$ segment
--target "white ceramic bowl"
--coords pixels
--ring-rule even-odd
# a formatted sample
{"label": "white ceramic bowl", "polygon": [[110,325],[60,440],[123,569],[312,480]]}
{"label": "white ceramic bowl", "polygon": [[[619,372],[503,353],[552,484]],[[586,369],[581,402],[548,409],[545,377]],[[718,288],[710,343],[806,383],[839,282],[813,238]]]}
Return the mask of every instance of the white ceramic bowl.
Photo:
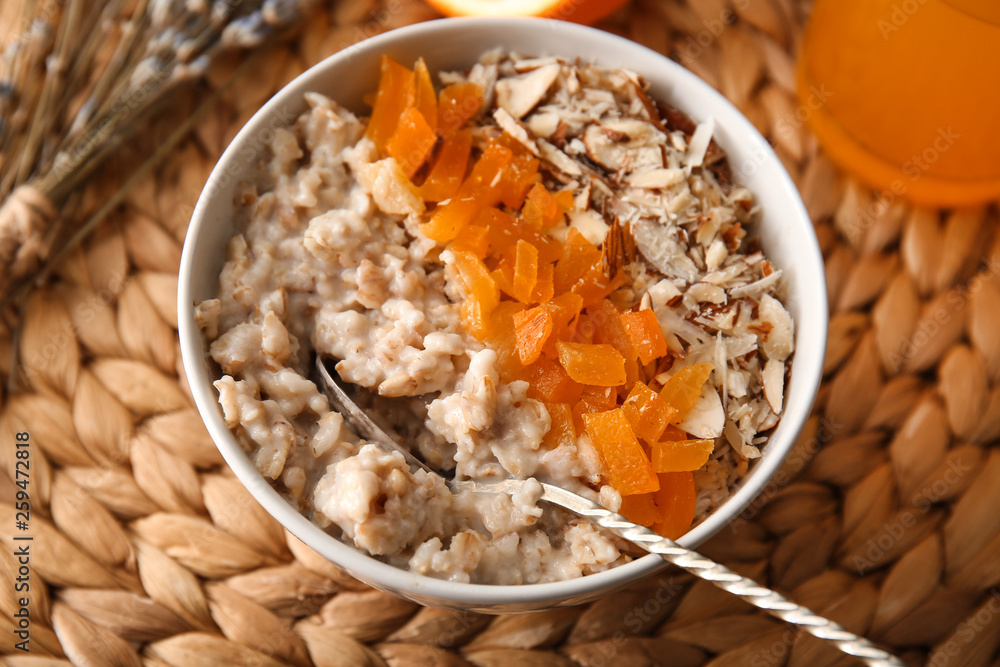
{"label": "white ceramic bowl", "polygon": [[650,83],[652,97],[671,103],[698,121],[714,116],[716,141],[727,151],[736,178],[755,192],[764,212],[758,233],[771,262],[784,270],[790,293],[787,304],[796,322],[796,347],[783,417],[762,454],[731,499],[678,541],[693,548],[728,524],[764,489],[789,452],[811,408],[820,381],[827,329],[827,308],[822,260],[810,220],[791,180],[766,141],[730,103],[703,81],[676,63],[631,41],[580,25],[540,19],[445,19],[398,29],[347,48],[306,71],[274,96],[243,128],[219,160],[197,204],[184,244],[178,295],[179,331],[184,365],[196,403],[208,429],[231,468],[262,506],[299,539],[357,578],[373,586],[426,605],[505,613],[587,602],[659,570],[664,562],[650,555],[611,570],[570,581],[516,586],[458,584],[422,576],[384,564],[326,534],[280,497],[254,467],[225,424],[212,383],[215,377],[203,338],[193,318],[193,305],[216,294],[226,240],[231,236],[234,186],[245,177],[273,130],[288,123],[305,109],[303,93],[317,90],[354,110],[363,111],[362,96],[377,87],[379,56],[384,53],[405,64],[422,55],[432,72],[470,67],[482,52],[498,46],[528,54],[579,57],[606,67],[624,67],[636,71]]}

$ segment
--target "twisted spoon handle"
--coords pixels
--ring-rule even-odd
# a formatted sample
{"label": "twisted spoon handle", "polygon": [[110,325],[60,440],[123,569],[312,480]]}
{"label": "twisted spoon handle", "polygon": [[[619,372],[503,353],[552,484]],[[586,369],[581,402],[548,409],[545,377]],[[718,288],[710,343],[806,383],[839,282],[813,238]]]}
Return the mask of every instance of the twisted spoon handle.
{"label": "twisted spoon handle", "polygon": [[761,585],[709,559],[617,514],[583,497],[548,484],[542,484],[543,490],[542,499],[564,507],[588,519],[649,552],[659,555],[669,562],[743,599],[749,603],[786,622],[790,623],[821,639],[828,641],[845,653],[859,658],[869,665],[880,667],[906,667],[901,660],[862,637]]}

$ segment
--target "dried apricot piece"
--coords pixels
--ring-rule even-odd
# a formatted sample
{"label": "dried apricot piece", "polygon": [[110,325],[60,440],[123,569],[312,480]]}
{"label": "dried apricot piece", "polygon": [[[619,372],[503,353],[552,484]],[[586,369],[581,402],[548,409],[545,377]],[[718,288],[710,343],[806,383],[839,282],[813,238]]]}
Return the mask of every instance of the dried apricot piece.
{"label": "dried apricot piece", "polygon": [[515,334],[519,356],[521,363],[526,366],[533,363],[539,358],[544,344],[551,333],[553,324],[551,314],[538,306],[515,314],[514,319]]}
{"label": "dried apricot piece", "polygon": [[510,301],[501,301],[490,316],[486,329],[485,341],[497,354],[496,370],[505,382],[522,379],[523,367],[520,362],[517,347],[513,319],[515,314],[523,310],[525,305]]}
{"label": "dried apricot piece", "polygon": [[594,341],[612,345],[628,360],[635,360],[637,353],[628,332],[625,327],[619,310],[608,299],[602,299],[586,309],[595,330]]}
{"label": "dried apricot piece", "polygon": [[588,314],[584,312],[579,315],[574,323],[572,336],[570,340],[577,343],[594,343],[595,327],[591,319]]}
{"label": "dried apricot piece", "polygon": [[509,213],[495,207],[491,206],[483,209],[477,214],[474,224],[485,226],[489,229],[490,252],[495,255],[501,255],[506,251],[515,246],[519,238],[516,219]]}
{"label": "dried apricot piece", "polygon": [[625,284],[628,278],[624,271],[617,272],[613,278],[608,278],[600,264],[593,267],[572,287],[572,291],[579,294],[583,297],[585,306],[595,304]]}
{"label": "dried apricot piece", "polygon": [[456,194],[464,179],[472,144],[472,135],[463,129],[446,134],[443,138],[442,146],[421,188],[421,195],[427,202],[439,202],[450,198]]}
{"label": "dried apricot piece", "polygon": [[451,251],[466,251],[470,252],[480,259],[484,259],[487,255],[489,245],[487,228],[470,224],[462,229],[448,247]]}
{"label": "dried apricot piece", "polygon": [[584,386],[577,401],[572,408],[572,414],[577,428],[580,432],[585,429],[584,415],[592,413],[612,410],[618,407],[616,392],[610,388]]}
{"label": "dried apricot piece", "polygon": [[624,390],[624,392],[630,392],[636,383],[641,380],[639,365],[637,359],[626,359],[625,363],[626,377],[625,383],[621,386],[620,390]]}
{"label": "dried apricot piece", "polygon": [[566,189],[554,193],[553,196],[561,212],[565,213],[574,209],[575,207],[575,203],[573,193],[571,189]]}
{"label": "dried apricot piece", "polygon": [[702,387],[708,379],[714,367],[707,363],[699,363],[679,369],[664,385],[659,394],[662,399],[677,410],[677,414],[670,420],[675,424],[683,420],[701,393]]}
{"label": "dried apricot piece", "polygon": [[400,118],[396,128],[386,147],[387,154],[395,159],[408,177],[412,177],[423,164],[431,153],[437,140],[437,136],[416,107],[410,107],[404,111]]}
{"label": "dried apricot piece", "polygon": [[437,99],[429,71],[423,59],[419,57],[414,67],[415,85],[415,93],[414,106],[422,115],[432,130],[437,130]]}
{"label": "dried apricot piece", "polygon": [[538,169],[539,163],[537,159],[527,154],[515,152],[511,161],[506,167],[497,185],[500,196],[500,201],[506,206],[514,210],[520,209],[524,203],[528,191],[539,178]]}
{"label": "dried apricot piece", "polygon": [[419,229],[429,239],[440,242],[447,242],[456,238],[463,228],[472,220],[479,208],[479,204],[474,197],[466,197],[460,198],[456,196],[446,204],[435,209],[429,221],[420,225]]}
{"label": "dried apricot piece", "polygon": [[631,429],[626,418],[619,408],[609,411],[585,414],[583,418],[589,435],[602,460],[609,483],[623,496],[654,492],[661,488],[658,479],[654,473],[643,449]]}
{"label": "dried apricot piece", "polygon": [[522,208],[522,214],[525,220],[535,227],[551,226],[561,218],[562,214],[555,199],[541,183],[535,183],[528,193]]}
{"label": "dried apricot piece", "polygon": [[529,382],[528,397],[548,402],[572,404],[579,399],[583,390],[583,386],[572,379],[566,372],[559,363],[545,356],[539,356],[535,362],[525,369],[524,378]]}
{"label": "dried apricot piece", "polygon": [[500,262],[497,264],[497,268],[492,271],[490,275],[498,286],[501,292],[513,298],[514,291],[513,284],[514,269],[510,262],[505,258],[501,258]]}
{"label": "dried apricot piece", "polygon": [[622,405],[622,409],[637,436],[649,443],[657,443],[670,421],[676,413],[676,409],[670,406],[643,382],[637,381]]}
{"label": "dried apricot piece", "polygon": [[650,493],[635,495],[628,495],[622,496],[622,503],[618,512],[633,522],[648,527],[661,520],[661,515]]}
{"label": "dried apricot piece", "polygon": [[560,362],[572,379],[580,383],[605,387],[613,387],[625,383],[624,356],[609,344],[589,344],[558,341],[556,345]]}
{"label": "dried apricot piece", "polygon": [[571,226],[563,247],[563,254],[556,264],[554,280],[556,294],[568,291],[596,265],[601,261],[602,252],[575,228]]}
{"label": "dried apricot piece", "polygon": [[637,311],[629,311],[621,313],[621,320],[628,335],[643,364],[647,364],[667,354],[667,345],[657,318],[650,308]]}
{"label": "dried apricot piece", "polygon": [[659,473],[694,471],[704,467],[714,449],[714,440],[700,440],[689,440],[657,442],[652,445],[651,454],[651,459],[654,470]]}
{"label": "dried apricot piece", "polygon": [[570,406],[566,403],[556,403],[546,402],[545,405],[550,417],[551,424],[543,439],[543,444],[549,447],[555,447],[574,444],[576,440],[576,431],[574,425]]}
{"label": "dried apricot piece", "polygon": [[543,304],[548,302],[553,298],[554,294],[553,278],[554,268],[553,264],[549,263],[541,263],[538,267],[537,281],[529,299],[529,303],[536,303]]}
{"label": "dried apricot piece", "polygon": [[459,309],[461,322],[464,328],[475,338],[480,341],[485,338],[489,315],[486,311],[482,302],[474,296],[470,295],[463,300]]}
{"label": "dried apricot piece", "polygon": [[463,82],[450,85],[442,89],[439,96],[437,109],[438,117],[437,128],[442,133],[460,128],[479,111],[482,101],[482,90],[479,85],[471,82]]}
{"label": "dried apricot piece", "polygon": [[[553,315],[554,331],[556,335],[566,334],[571,336],[573,332],[570,327],[571,323],[579,316],[582,308],[582,298],[578,295],[568,292],[553,297],[544,307]],[[552,356],[557,356],[557,352],[553,343],[552,350]]]}
{"label": "dried apricot piece", "polygon": [[664,536],[674,540],[682,536],[689,529],[694,518],[696,497],[693,474],[689,472],[658,473],[659,490],[654,493],[654,501],[661,515],[661,521],[654,524],[651,529]]}
{"label": "dried apricot piece", "polygon": [[531,303],[531,295],[537,283],[538,273],[538,249],[524,240],[517,240],[513,281],[513,296],[518,300],[525,303]]}
{"label": "dried apricot piece", "polygon": [[470,251],[453,251],[453,264],[466,297],[461,306],[461,312],[464,326],[480,341],[485,337],[488,318],[499,303],[500,295],[497,287],[484,263]]}
{"label": "dried apricot piece", "polygon": [[469,175],[463,183],[459,191],[459,196],[474,196],[479,200],[481,207],[495,206],[500,200],[499,193],[495,191],[493,186],[505,167],[512,160],[512,151],[495,141],[491,141],[486,147],[481,155],[474,165]]}
{"label": "dried apricot piece", "polygon": [[405,109],[413,105],[415,93],[414,72],[385,55],[382,55],[380,63],[380,78],[372,113],[365,134],[367,138],[371,139],[379,151],[383,151],[392,136]]}
{"label": "dried apricot piece", "polygon": [[664,430],[658,439],[660,442],[677,441],[682,441],[690,438],[688,434],[672,424],[669,424]]}

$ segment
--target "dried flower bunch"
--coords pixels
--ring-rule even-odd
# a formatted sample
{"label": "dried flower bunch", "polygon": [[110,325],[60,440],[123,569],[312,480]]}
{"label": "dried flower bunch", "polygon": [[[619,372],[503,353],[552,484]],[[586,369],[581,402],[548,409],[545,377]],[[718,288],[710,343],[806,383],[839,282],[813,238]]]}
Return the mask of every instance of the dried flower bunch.
{"label": "dried flower bunch", "polygon": [[[147,127],[151,117],[163,109],[171,91],[204,75],[213,58],[222,52],[256,47],[300,23],[317,0],[29,0],[22,3],[2,3],[0,25],[21,26],[0,56],[0,288],[7,297],[35,277],[44,264],[79,241],[111,208],[105,206],[92,220],[77,220],[64,210],[69,199],[128,138]],[[157,160],[167,152],[162,150],[148,160]]]}

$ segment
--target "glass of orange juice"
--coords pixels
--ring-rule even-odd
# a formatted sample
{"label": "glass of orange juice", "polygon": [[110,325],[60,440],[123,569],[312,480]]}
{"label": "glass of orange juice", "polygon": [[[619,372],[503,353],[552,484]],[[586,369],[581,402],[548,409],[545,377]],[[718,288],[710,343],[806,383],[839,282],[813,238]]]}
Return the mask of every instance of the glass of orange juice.
{"label": "glass of orange juice", "polygon": [[1000,0],[816,0],[798,63],[799,98],[825,151],[835,162],[874,187],[922,204],[938,206],[965,206],[1000,198]]}

